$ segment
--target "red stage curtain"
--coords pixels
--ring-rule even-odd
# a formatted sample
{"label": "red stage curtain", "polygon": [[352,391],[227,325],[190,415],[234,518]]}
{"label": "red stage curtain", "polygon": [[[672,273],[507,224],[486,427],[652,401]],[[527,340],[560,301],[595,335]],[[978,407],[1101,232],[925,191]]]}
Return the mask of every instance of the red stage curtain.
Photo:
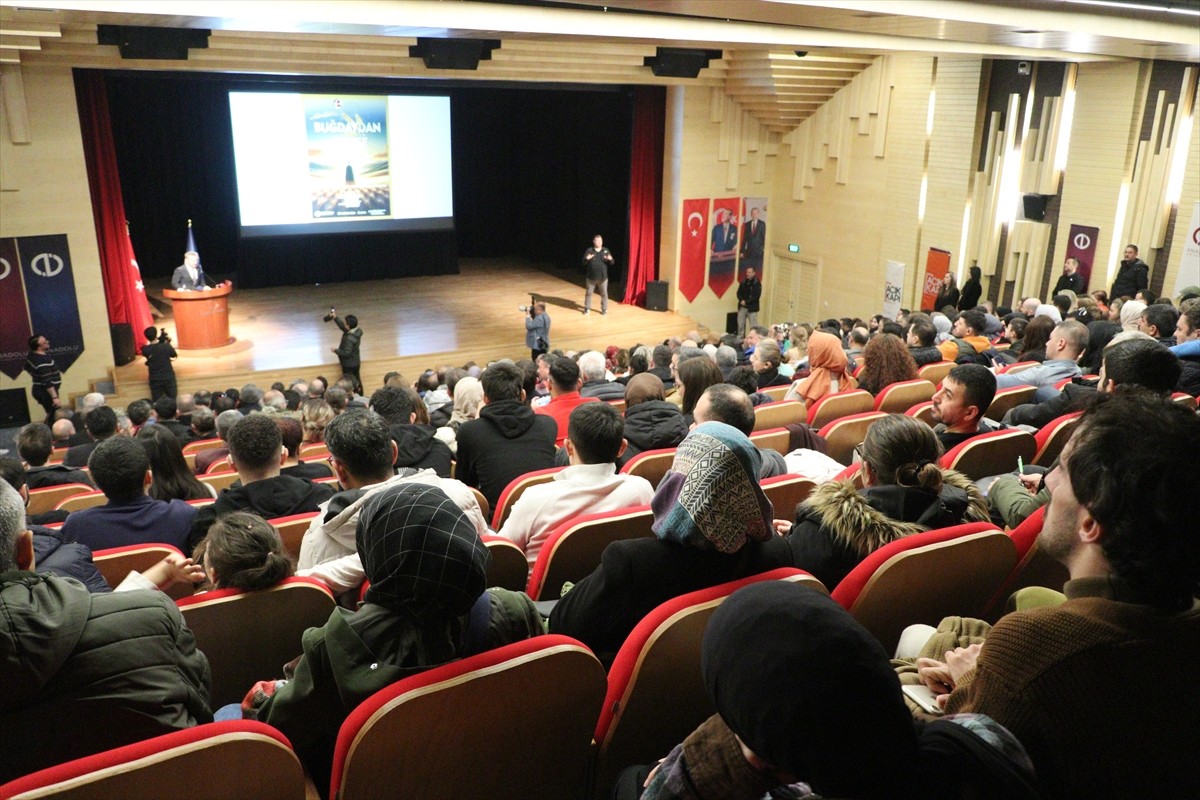
{"label": "red stage curtain", "polygon": [[665,90],[660,87],[637,87],[634,91],[634,105],[630,188],[629,257],[626,290],[623,302],[645,307],[646,282],[656,279],[658,271],[658,244],[661,213],[662,170],[665,109]]}
{"label": "red stage curtain", "polygon": [[132,328],[135,342],[138,346],[146,342],[143,332],[153,321],[127,227],[109,113],[107,89],[103,77],[96,73],[77,73],[75,80],[78,107],[104,287],[110,324],[128,323]]}

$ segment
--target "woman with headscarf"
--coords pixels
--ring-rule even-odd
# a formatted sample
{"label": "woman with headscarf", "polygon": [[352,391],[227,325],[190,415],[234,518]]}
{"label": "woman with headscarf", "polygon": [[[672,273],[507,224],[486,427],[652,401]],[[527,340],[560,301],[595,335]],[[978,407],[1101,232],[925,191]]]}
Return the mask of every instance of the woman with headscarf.
{"label": "woman with headscarf", "polygon": [[[715,610],[702,639],[701,677],[717,713],[699,726],[658,765],[641,796],[645,800],[757,800],[777,787],[788,785],[781,796],[884,800],[945,799],[1014,800],[1040,797],[1031,761],[1023,747],[1007,729],[982,714],[959,714],[926,724],[915,724],[903,700],[899,682],[880,643],[830,597],[811,588],[782,581],[768,581],[739,589]],[[638,797],[639,774],[632,770],[623,775],[616,794],[617,800]]]}
{"label": "woman with headscarf", "polygon": [[831,590],[857,565],[879,547],[910,534],[972,521],[989,521],[987,501],[974,483],[958,472],[937,466],[943,450],[932,428],[915,418],[893,413],[872,423],[856,453],[861,457],[863,489],[857,489],[851,479],[822,484],[796,510],[795,521],[786,538],[793,555],[793,566],[809,571]]}
{"label": "woman with headscarf", "polygon": [[663,478],[652,500],[654,536],[613,542],[603,550],[601,565],[564,595],[551,613],[549,631],[579,638],[607,664],[638,622],[658,605],[679,595],[791,564],[786,542],[773,534],[771,505],[758,483],[761,456],[745,434],[723,423],[709,422],[697,426],[678,447],[672,467]]}
{"label": "woman with headscarf", "polygon": [[632,376],[627,385],[625,395],[626,402],[624,436],[627,443],[625,451],[617,458],[618,469],[636,455],[646,450],[677,447],[688,434],[688,424],[677,406],[665,400],[665,391],[661,379],[657,376],[647,372]]}
{"label": "woman with headscarf", "polygon": [[401,679],[458,658],[462,619],[483,593],[490,554],[467,517],[441,489],[421,484],[398,484],[370,498],[361,509],[355,541],[369,585],[362,607],[356,613],[337,607],[324,627],[308,629],[302,640],[303,651],[289,680],[256,685],[242,707],[259,703],[256,717],[284,732],[319,789],[328,786],[332,755],[339,727],[354,708],[373,693]]}
{"label": "woman with headscarf", "polygon": [[478,418],[479,411],[483,404],[483,394],[482,385],[478,379],[467,376],[459,379],[454,388],[453,409],[447,425],[438,428],[434,435],[447,444],[452,451],[456,453],[457,443],[457,432],[462,423],[471,420]]}
{"label": "woman with headscarf", "polygon": [[808,350],[810,372],[807,377],[794,382],[784,397],[789,400],[799,400],[809,406],[826,395],[857,388],[857,381],[847,373],[847,357],[837,337],[818,331],[812,334],[809,339]]}
{"label": "woman with headscarf", "polygon": [[1134,331],[1138,330],[1138,321],[1147,307],[1146,303],[1138,300],[1127,300],[1120,306],[1119,315],[1119,321],[1123,330],[1128,331]]}
{"label": "woman with headscarf", "polygon": [[936,332],[934,344],[939,345],[953,337],[951,331],[953,326],[949,318],[945,314],[938,312],[934,312],[930,318],[935,328]]}

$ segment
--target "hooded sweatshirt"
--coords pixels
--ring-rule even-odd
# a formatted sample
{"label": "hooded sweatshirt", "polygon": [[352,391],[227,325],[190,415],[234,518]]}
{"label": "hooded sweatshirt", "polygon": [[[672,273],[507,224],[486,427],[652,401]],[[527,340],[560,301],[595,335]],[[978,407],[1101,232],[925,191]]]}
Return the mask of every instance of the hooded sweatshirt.
{"label": "hooded sweatshirt", "polygon": [[468,486],[479,488],[493,509],[508,483],[527,472],[554,467],[557,422],[549,416],[536,414],[527,406],[515,399],[488,403],[482,408],[478,419],[464,422],[458,432],[458,441],[456,477]]}
{"label": "hooded sweatshirt", "polygon": [[321,503],[333,496],[334,488],[326,484],[317,484],[307,480],[286,475],[255,481],[247,485],[237,484],[223,492],[213,504],[200,508],[193,522],[189,544],[189,550],[206,536],[209,528],[217,518],[236,511],[251,511],[269,520],[274,518],[317,511]]}
{"label": "hooded sweatshirt", "polygon": [[436,429],[432,426],[409,424],[391,426],[390,433],[393,440],[397,444],[398,454],[395,464],[397,468],[431,469],[444,478],[450,478],[453,455],[446,443],[434,437]]}
{"label": "hooded sweatshirt", "polygon": [[617,461],[618,469],[639,453],[649,450],[676,447],[688,435],[688,424],[677,406],[663,400],[649,400],[638,404],[626,410],[624,421],[624,436],[627,442],[626,450]]}
{"label": "hooded sweatshirt", "polygon": [[[211,679],[208,661],[199,651],[174,602],[162,592],[137,591],[91,595],[79,581],[15,570],[0,576],[0,729],[39,746],[0,748],[0,782],[63,761],[124,744],[143,737],[212,721],[208,698]],[[139,725],[96,725],[84,734],[81,724],[105,719],[107,714],[131,723],[137,717]]]}

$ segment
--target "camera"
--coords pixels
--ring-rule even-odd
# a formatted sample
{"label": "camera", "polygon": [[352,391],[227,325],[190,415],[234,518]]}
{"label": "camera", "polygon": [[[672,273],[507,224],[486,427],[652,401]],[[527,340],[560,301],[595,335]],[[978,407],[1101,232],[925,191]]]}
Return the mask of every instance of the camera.
{"label": "camera", "polygon": [[332,306],[328,313],[323,317],[323,321],[327,323],[328,322],[333,321],[336,315],[335,310]]}
{"label": "camera", "polygon": [[172,340],[165,328],[159,328],[159,334],[157,340],[159,343],[170,344]]}

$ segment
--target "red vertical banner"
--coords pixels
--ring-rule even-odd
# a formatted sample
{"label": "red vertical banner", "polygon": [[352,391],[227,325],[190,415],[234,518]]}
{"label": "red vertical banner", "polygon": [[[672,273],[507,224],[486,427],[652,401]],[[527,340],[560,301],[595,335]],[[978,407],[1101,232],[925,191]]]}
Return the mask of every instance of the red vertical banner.
{"label": "red vertical banner", "polygon": [[737,197],[712,200],[711,229],[708,285],[720,299],[733,284],[736,278],[735,271],[739,237],[738,227],[741,214],[741,200]]}
{"label": "red vertical banner", "polygon": [[25,288],[15,238],[0,239],[0,311],[0,372],[15,380],[21,374],[28,349],[28,340],[33,334],[27,306]]}
{"label": "red vertical banner", "polygon": [[1082,276],[1085,289],[1089,286],[1091,273],[1095,258],[1099,232],[1099,228],[1072,224],[1069,231],[1066,256],[1076,258],[1079,264],[1078,273]]}
{"label": "red vertical banner", "polygon": [[693,302],[704,286],[706,257],[708,245],[706,220],[707,220],[710,202],[708,198],[687,200],[683,201],[681,240],[678,283],[680,292],[689,302]]}
{"label": "red vertical banner", "polygon": [[950,252],[936,248],[930,248],[927,255],[920,308],[926,311],[936,311],[935,304],[942,287],[942,282],[949,270]]}

